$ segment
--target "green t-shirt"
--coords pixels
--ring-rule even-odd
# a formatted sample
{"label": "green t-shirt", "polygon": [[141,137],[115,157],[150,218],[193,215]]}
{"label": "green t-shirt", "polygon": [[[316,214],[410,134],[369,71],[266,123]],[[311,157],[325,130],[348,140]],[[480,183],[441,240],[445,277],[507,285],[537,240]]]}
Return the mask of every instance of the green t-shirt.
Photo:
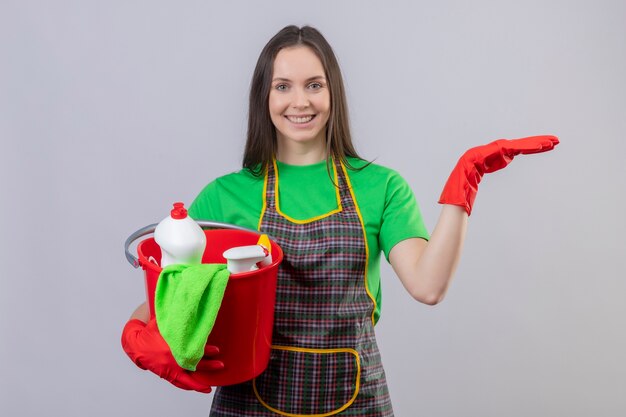
{"label": "green t-shirt", "polygon": [[[380,256],[381,250],[387,259],[393,246],[403,240],[416,237],[425,239],[429,237],[412,190],[404,179],[394,170],[375,164],[370,164],[360,170],[346,169],[365,228],[369,253],[367,277],[369,291],[376,301],[375,321],[379,319],[381,304]],[[189,208],[189,215],[196,220],[210,220],[234,224],[252,229],[258,229],[263,203],[263,190],[264,178],[254,176],[248,170],[244,169],[216,179],[207,185],[196,198]],[[278,199],[281,213],[295,220],[306,220],[322,215],[338,208],[336,189],[328,173],[326,161],[304,166],[289,165],[277,161],[279,184]],[[347,161],[354,167],[362,167],[366,162],[350,157]]]}

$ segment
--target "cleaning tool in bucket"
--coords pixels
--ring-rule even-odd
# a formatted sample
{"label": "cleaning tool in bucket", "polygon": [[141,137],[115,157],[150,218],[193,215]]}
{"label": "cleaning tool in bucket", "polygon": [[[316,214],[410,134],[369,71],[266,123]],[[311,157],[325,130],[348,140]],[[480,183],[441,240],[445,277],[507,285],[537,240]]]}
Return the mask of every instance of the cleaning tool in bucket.
{"label": "cleaning tool in bucket", "polygon": [[259,238],[257,245],[259,245],[264,248],[267,252],[266,257],[260,262],[261,266],[267,266],[271,264],[273,260],[272,258],[271,251],[271,244],[268,235],[264,234],[262,234]]}
{"label": "cleaning tool in bucket", "polygon": [[[272,258],[271,263],[256,270],[230,275],[213,328],[207,340],[207,345],[216,346],[220,351],[210,358],[224,364],[223,369],[202,372],[203,380],[207,381],[213,386],[232,385],[250,380],[262,373],[267,366],[270,357],[278,268],[283,258],[283,252],[279,245],[270,238],[269,242]],[[224,223],[204,221],[198,221],[199,226],[212,228],[204,230],[206,238],[206,247],[202,259],[202,263],[225,263],[224,252],[232,247],[254,245],[259,242],[260,232]],[[138,257],[133,256],[129,250],[131,243],[140,238],[154,232],[155,223],[136,231],[126,240],[125,249],[127,259],[135,267],[141,266],[144,271],[146,294],[151,316],[155,317],[154,301],[157,283],[162,270],[159,265],[149,261],[152,256],[159,264],[161,260],[161,249],[152,236],[142,240],[137,246]]]}
{"label": "cleaning tool in bucket", "polygon": [[229,249],[222,254],[227,261],[227,269],[232,273],[238,273],[252,271],[258,269],[257,263],[263,262],[269,255],[269,251],[260,245],[248,245],[246,246],[240,246]]}
{"label": "cleaning tool in bucket", "polygon": [[184,369],[195,371],[197,364],[203,356],[206,343],[216,319],[230,275],[224,264],[209,264],[193,265],[174,264],[165,267],[158,278],[155,297],[155,307],[156,319],[159,330],[167,343],[177,363]]}
{"label": "cleaning tool in bucket", "polygon": [[200,264],[205,250],[206,242],[206,238],[201,227],[192,219],[187,215],[187,211],[182,202],[175,202],[169,216],[162,220],[157,226],[154,232],[154,238],[161,249],[161,258],[160,265],[162,268],[168,265],[175,264]]}

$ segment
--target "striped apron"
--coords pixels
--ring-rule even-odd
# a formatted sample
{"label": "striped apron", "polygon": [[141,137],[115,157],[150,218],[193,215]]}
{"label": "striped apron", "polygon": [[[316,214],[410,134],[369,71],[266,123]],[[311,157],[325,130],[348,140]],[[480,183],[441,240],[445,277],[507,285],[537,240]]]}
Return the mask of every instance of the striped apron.
{"label": "striped apron", "polygon": [[344,166],[336,161],[333,166],[338,198],[338,209],[312,219],[302,221],[289,218],[281,212],[278,191],[279,174],[275,163],[269,166],[265,178],[264,211],[261,216],[260,229],[274,238],[284,251],[284,259],[279,269],[271,356],[267,370],[254,380],[246,383],[218,388],[215,393],[210,416],[215,417],[267,416],[329,416],[333,415],[371,417],[394,416],[374,332],[373,315],[375,304],[367,288],[367,246],[364,227]]}

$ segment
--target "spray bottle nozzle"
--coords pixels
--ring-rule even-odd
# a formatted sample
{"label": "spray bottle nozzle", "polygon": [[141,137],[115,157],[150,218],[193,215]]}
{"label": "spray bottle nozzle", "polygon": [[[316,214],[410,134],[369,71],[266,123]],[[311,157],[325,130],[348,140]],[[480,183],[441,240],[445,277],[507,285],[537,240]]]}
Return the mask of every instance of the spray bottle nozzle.
{"label": "spray bottle nozzle", "polygon": [[268,250],[260,245],[250,245],[248,246],[240,246],[231,248],[224,252],[223,256],[227,261],[227,268],[232,274],[251,271],[258,269],[257,263],[262,262],[265,267],[265,260],[270,256]]}

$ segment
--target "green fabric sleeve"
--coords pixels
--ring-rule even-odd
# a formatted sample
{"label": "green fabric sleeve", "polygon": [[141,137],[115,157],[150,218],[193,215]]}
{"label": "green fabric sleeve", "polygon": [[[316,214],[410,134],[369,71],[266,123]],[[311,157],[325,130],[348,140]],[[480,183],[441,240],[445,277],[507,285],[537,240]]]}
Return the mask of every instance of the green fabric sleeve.
{"label": "green fabric sleeve", "polygon": [[210,183],[202,190],[189,207],[188,212],[189,216],[196,220],[210,220],[238,225],[254,230],[258,229],[258,224],[263,202],[263,177],[256,177],[246,170],[235,173],[229,174],[219,178]]}
{"label": "green fabric sleeve", "polygon": [[[387,260],[392,247],[401,241],[410,238],[418,238],[429,239],[429,234],[422,217],[415,196],[409,185],[399,173],[391,169],[375,164],[371,164],[361,170],[347,170],[354,189],[356,198],[367,230],[369,248],[377,251],[382,250]],[[366,162],[351,158],[349,162],[357,168],[363,166]]]}
{"label": "green fabric sleeve", "polygon": [[428,232],[422,218],[416,199],[413,192],[406,181],[396,173],[389,178],[387,192],[385,198],[385,207],[383,213],[379,240],[381,249],[388,261],[390,250],[398,243],[403,240],[410,238],[422,238],[428,240],[429,236]]}

